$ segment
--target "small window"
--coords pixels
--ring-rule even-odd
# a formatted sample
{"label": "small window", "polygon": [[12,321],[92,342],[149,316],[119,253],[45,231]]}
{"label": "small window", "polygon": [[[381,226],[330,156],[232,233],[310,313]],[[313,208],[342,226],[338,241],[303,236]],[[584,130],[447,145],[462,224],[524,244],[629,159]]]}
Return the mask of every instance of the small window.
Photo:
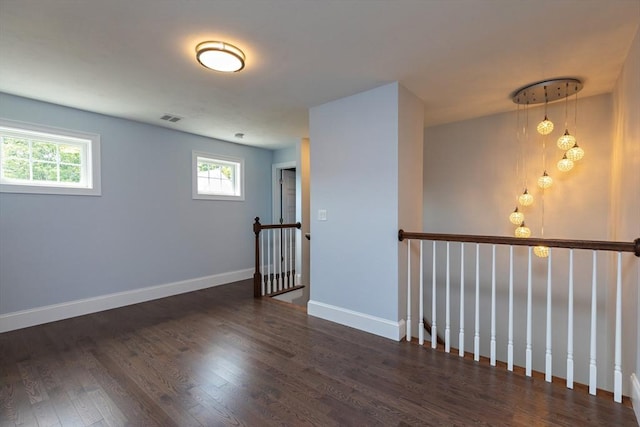
{"label": "small window", "polygon": [[76,195],[101,195],[99,166],[100,140],[99,135],[78,132],[0,119],[0,192]]}
{"label": "small window", "polygon": [[192,155],[192,166],[193,170],[192,181],[192,195],[194,199],[231,200],[244,200],[244,160],[239,158],[235,158],[194,151]]}

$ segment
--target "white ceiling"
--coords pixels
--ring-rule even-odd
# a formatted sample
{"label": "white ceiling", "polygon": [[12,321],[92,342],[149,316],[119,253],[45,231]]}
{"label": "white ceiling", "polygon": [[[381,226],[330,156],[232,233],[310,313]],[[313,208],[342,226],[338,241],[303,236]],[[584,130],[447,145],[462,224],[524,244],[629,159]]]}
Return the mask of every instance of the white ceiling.
{"label": "white ceiling", "polygon": [[[510,93],[527,84],[555,77],[576,77],[585,81],[581,97],[611,92],[640,21],[640,0],[226,0],[0,0],[0,91],[231,141],[268,148],[285,147],[308,135],[308,108],[397,80],[424,101],[426,126],[513,110]],[[247,55],[247,65],[241,73],[224,74],[206,70],[195,61],[194,46],[204,40],[223,40],[239,46]],[[167,112],[184,118],[173,125],[158,119]],[[245,134],[243,141],[233,137],[238,131]]]}

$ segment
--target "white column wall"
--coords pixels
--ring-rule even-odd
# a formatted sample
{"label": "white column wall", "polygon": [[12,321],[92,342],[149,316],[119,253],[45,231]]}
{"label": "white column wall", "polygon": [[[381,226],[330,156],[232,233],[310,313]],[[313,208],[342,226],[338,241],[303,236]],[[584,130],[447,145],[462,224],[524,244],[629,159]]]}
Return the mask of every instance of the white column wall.
{"label": "white column wall", "polygon": [[299,233],[300,243],[296,243],[296,271],[301,275],[300,280],[300,284],[309,286],[310,282],[309,275],[309,267],[310,263],[309,254],[310,242],[303,236],[310,231],[310,193],[309,189],[310,169],[309,142],[309,138],[303,138],[296,146],[297,157],[296,182],[297,189],[296,194],[296,219],[301,222],[302,226],[301,232]]}
{"label": "white column wall", "polygon": [[[630,240],[640,237],[640,60],[640,29],[636,34],[613,93],[614,107],[614,158],[611,169],[615,185],[612,186],[612,206],[614,210],[612,220],[613,228],[612,233],[614,238],[620,240]],[[631,383],[631,394],[636,415],[640,421],[640,346],[640,260],[623,265],[623,306],[625,315],[623,319],[623,337],[631,336],[636,338],[636,348],[625,348],[623,355],[623,379],[629,371],[635,373]],[[628,367],[635,365],[635,369],[624,370],[625,363]]]}
{"label": "white column wall", "polygon": [[[308,306],[309,314],[347,325],[393,339],[400,339],[404,334],[404,322],[399,311],[398,256],[397,234],[399,223],[399,143],[399,114],[407,114],[419,105],[405,93],[401,96],[399,83],[392,83],[381,87],[315,107],[310,110],[311,206],[311,300]],[[319,210],[326,210],[327,221],[319,221]]]}
{"label": "white column wall", "polygon": [[[422,101],[405,88],[400,85],[399,98],[399,123],[398,156],[399,165],[398,174],[398,215],[399,223],[398,227],[408,231],[422,231],[423,201],[422,186],[423,170],[424,108]],[[412,271],[412,330],[417,334],[419,321],[418,300],[419,282],[419,242],[413,242],[411,259]],[[407,260],[406,241],[398,246],[399,272],[399,311],[404,319],[407,319],[406,313],[407,269],[406,271]]]}

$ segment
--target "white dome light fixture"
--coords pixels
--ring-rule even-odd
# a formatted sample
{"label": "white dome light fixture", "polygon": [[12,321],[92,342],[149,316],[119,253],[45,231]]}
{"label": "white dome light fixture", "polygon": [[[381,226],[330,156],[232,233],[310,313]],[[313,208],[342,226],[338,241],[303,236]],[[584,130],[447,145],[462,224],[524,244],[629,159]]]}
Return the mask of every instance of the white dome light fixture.
{"label": "white dome light fixture", "polygon": [[196,45],[196,57],[199,63],[205,67],[220,72],[237,72],[243,69],[245,65],[245,54],[237,47],[228,43],[220,41],[206,41]]}

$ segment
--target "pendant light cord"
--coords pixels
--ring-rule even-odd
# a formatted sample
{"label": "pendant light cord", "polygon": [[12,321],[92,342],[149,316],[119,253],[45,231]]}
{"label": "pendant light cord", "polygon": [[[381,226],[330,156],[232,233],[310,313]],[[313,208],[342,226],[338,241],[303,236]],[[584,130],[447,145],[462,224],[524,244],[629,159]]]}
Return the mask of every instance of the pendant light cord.
{"label": "pendant light cord", "polygon": [[578,111],[577,107],[578,103],[578,94],[576,90],[575,96],[575,100],[574,107],[575,105],[574,122],[574,136],[577,140],[577,115]]}
{"label": "pendant light cord", "polygon": [[569,84],[567,81],[565,91],[565,131],[568,130],[568,98],[569,94],[568,93],[568,88]]}
{"label": "pendant light cord", "polygon": [[527,165],[525,151],[525,146],[528,142],[529,138],[528,128],[529,124],[529,114],[528,101],[525,105],[525,126],[523,130],[524,135],[523,142],[521,145],[522,149],[521,154],[522,154],[523,180],[524,189],[527,189]]}

